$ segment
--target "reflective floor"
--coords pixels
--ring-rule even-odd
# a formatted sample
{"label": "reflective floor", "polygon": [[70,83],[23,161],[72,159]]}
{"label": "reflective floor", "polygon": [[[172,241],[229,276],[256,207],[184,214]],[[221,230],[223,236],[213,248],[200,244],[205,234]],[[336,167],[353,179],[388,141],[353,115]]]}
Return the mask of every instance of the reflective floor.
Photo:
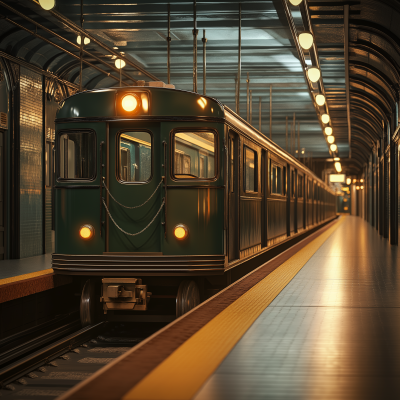
{"label": "reflective floor", "polygon": [[397,246],[390,246],[387,239],[382,239],[374,228],[358,217],[346,217],[346,219],[321,247],[297,275],[265,310],[243,337],[213,375],[195,396],[195,400],[230,399],[392,399],[400,397],[400,270],[400,252]]}
{"label": "reflective floor", "polygon": [[52,268],[51,261],[51,254],[46,254],[37,256],[19,259],[9,260],[0,260],[0,280],[26,274],[40,271]]}

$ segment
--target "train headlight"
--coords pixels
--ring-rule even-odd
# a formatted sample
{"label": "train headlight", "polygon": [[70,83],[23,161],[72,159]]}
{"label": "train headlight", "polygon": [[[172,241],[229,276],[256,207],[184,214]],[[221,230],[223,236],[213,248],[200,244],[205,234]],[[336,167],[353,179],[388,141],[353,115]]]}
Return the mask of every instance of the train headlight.
{"label": "train headlight", "polygon": [[181,224],[178,225],[174,227],[174,235],[178,240],[182,240],[186,238],[187,237],[189,232],[187,227],[185,225]]}
{"label": "train headlight", "polygon": [[138,108],[139,102],[137,97],[131,94],[130,94],[123,96],[121,104],[123,109],[128,112],[132,112],[136,110]]}
{"label": "train headlight", "polygon": [[87,240],[91,239],[94,235],[94,230],[93,226],[87,224],[87,225],[82,226],[79,231],[79,234],[82,239]]}

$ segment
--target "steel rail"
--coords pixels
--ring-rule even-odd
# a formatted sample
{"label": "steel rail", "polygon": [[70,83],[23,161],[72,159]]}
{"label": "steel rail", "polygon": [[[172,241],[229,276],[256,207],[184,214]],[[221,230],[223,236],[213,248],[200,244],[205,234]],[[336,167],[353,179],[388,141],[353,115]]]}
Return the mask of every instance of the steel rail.
{"label": "steel rail", "polygon": [[[81,47],[62,36],[58,34],[50,29],[42,25],[29,17],[15,9],[3,1],[0,1],[0,5],[1,5],[22,18],[38,27],[40,29],[61,40],[67,43],[71,46],[80,51],[81,51]],[[111,69],[119,74],[121,72],[116,67],[104,60],[88,51],[83,48],[82,53],[92,58]],[[67,50],[62,47],[59,47],[48,39],[40,36],[35,32],[33,35],[57,47],[58,49],[70,55],[73,54]],[[136,84],[137,82],[136,80],[126,73],[123,73],[124,76]],[[10,20],[7,16],[6,20],[11,23],[16,24],[13,20]],[[109,76],[114,77],[106,71],[99,69]],[[99,70],[98,68],[90,63],[90,66]],[[29,32],[33,32],[23,27],[21,27]],[[19,27],[19,25],[15,25]]]}
{"label": "steel rail", "polygon": [[15,362],[0,370],[0,387],[3,388],[11,382],[16,380],[37,368],[44,365],[65,352],[73,349],[96,335],[105,327],[106,323],[101,321],[100,323],[83,328],[55,342],[50,344],[43,348]]}
{"label": "steel rail", "polygon": [[[88,38],[94,43],[101,47],[105,50],[111,54],[116,56],[121,59],[125,61],[126,64],[131,66],[141,72],[146,76],[155,81],[160,81],[157,77],[145,70],[144,68],[130,60],[103,43],[84,29],[81,28],[72,21],[66,17],[59,13],[53,10],[47,11],[55,18],[67,25],[71,29],[76,32],[78,32],[83,36]],[[36,6],[41,7],[37,0],[30,0],[30,2],[35,4]]]}

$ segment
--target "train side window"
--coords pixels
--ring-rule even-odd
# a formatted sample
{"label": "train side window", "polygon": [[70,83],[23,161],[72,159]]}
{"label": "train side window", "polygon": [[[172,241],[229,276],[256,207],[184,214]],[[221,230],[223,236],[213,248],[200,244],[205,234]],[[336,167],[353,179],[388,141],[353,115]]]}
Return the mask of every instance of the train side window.
{"label": "train side window", "polygon": [[298,176],[298,198],[303,198],[303,176],[299,175]]}
{"label": "train side window", "polygon": [[95,133],[92,131],[70,131],[68,132],[61,132],[59,139],[59,158],[58,156],[59,179],[64,180],[91,180],[95,178],[96,163],[95,144]]}
{"label": "train side window", "polygon": [[173,174],[176,179],[213,179],[216,175],[215,161],[216,143],[216,133],[208,131],[202,131],[194,132],[186,131],[184,132],[176,132],[174,136],[173,145],[174,150],[173,169]]}
{"label": "train side window", "polygon": [[295,180],[295,171],[292,171],[291,174],[291,197],[295,198],[295,191],[296,187]]}
{"label": "train side window", "polygon": [[258,192],[257,182],[258,184],[257,170],[258,172],[258,163],[257,152],[245,146],[244,149],[244,164],[245,172],[244,170],[245,192]]}
{"label": "train side window", "polygon": [[277,194],[282,195],[284,194],[283,181],[282,167],[278,165],[271,162],[271,186],[270,184],[271,190],[271,194]]}
{"label": "train side window", "polygon": [[146,182],[150,180],[152,172],[152,138],[150,132],[132,131],[125,131],[118,135],[118,146],[119,152],[118,169],[118,179],[123,182]]}

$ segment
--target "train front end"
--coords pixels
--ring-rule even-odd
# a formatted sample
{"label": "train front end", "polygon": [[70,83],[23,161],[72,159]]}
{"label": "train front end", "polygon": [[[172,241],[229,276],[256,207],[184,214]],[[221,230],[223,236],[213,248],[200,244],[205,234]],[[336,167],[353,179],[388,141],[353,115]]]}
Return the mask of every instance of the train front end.
{"label": "train front end", "polygon": [[93,322],[98,299],[101,298],[101,309],[104,314],[151,312],[150,298],[168,298],[175,290],[178,315],[185,311],[185,304],[198,304],[205,278],[223,275],[225,260],[224,237],[224,130],[223,107],[216,101],[194,93],[161,88],[139,86],[90,91],[76,94],[65,100],[58,111],[56,123],[55,186],[55,212],[56,250],[53,256],[53,269],[57,274],[81,275],[83,284],[81,304],[81,318],[84,325]]}

